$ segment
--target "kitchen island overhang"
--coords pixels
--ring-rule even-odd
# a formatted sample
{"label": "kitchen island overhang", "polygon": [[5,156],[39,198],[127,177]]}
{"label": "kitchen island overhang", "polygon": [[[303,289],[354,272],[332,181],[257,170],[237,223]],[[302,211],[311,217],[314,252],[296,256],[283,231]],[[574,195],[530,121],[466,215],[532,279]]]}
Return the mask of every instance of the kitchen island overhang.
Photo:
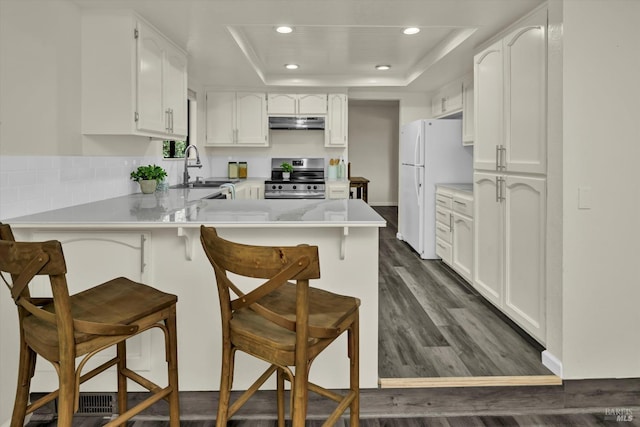
{"label": "kitchen island overhang", "polygon": [[[125,250],[140,258],[137,263],[124,260],[100,261],[100,267],[113,277],[122,275],[118,266],[129,263],[129,270],[140,268],[139,280],[178,296],[178,336],[180,389],[186,391],[217,390],[219,386],[220,355],[220,316],[214,273],[199,243],[199,225],[215,226],[223,238],[252,245],[288,245],[309,244],[319,246],[321,278],[312,282],[312,286],[360,298],[362,302],[360,313],[361,341],[360,379],[362,388],[378,388],[378,229],[386,225],[385,220],[362,200],[216,200],[200,199],[198,194],[181,195],[170,189],[167,195],[132,195],[2,221],[10,224],[19,240],[61,239],[68,261],[69,272],[80,278],[73,286],[89,286],[95,266],[83,261],[72,262],[73,257],[82,258],[93,252],[113,253],[112,245],[118,255]],[[310,379],[334,389],[348,387],[348,360],[345,356],[346,337],[342,337],[313,363]],[[236,389],[246,389],[265,365],[239,354],[234,385]],[[153,336],[139,343],[139,351],[153,355],[150,363],[139,368],[155,374],[156,366],[161,367],[160,358],[156,364],[153,358],[162,357],[161,340]],[[33,384],[33,391],[49,391],[54,380],[50,367],[40,361]],[[17,318],[16,325],[7,326],[11,334],[15,328],[15,343],[2,343],[3,360],[17,365],[17,353],[7,349],[17,347]],[[111,391],[116,388],[109,374],[96,382],[96,391]],[[2,297],[2,311],[16,309]],[[5,377],[10,378],[16,370],[9,367]],[[264,387],[275,388],[275,381],[270,381]],[[158,368],[158,380],[162,381],[162,371]],[[131,360],[133,367],[139,361]]]}

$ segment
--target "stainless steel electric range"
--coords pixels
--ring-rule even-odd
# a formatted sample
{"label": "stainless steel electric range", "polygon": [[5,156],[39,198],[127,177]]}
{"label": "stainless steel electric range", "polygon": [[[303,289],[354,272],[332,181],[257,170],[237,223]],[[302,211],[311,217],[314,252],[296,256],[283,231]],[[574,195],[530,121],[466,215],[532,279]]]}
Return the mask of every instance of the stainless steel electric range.
{"label": "stainless steel electric range", "polygon": [[[265,199],[325,199],[325,191],[324,158],[272,158],[271,163],[271,180],[265,181],[265,188],[264,195]],[[289,179],[283,179],[282,162],[288,162],[293,166],[293,170],[290,174]]]}

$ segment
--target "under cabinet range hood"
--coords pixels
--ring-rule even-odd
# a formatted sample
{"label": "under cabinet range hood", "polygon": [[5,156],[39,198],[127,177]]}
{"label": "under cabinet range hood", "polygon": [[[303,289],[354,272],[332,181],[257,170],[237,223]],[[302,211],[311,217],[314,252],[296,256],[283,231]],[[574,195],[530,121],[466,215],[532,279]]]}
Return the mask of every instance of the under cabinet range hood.
{"label": "under cabinet range hood", "polygon": [[296,130],[325,130],[325,117],[320,116],[318,117],[285,117],[271,116],[269,119],[269,129]]}

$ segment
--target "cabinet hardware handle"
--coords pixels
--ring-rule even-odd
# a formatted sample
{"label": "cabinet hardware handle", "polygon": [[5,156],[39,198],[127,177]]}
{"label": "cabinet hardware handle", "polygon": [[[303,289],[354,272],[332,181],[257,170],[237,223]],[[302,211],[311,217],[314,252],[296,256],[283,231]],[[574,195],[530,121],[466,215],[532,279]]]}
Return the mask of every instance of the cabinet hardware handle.
{"label": "cabinet hardware handle", "polygon": [[502,170],[506,170],[506,147],[505,147],[502,145],[500,145],[500,153],[501,151],[500,160],[500,169]]}
{"label": "cabinet hardware handle", "polygon": [[453,227],[453,216],[450,212],[449,217],[449,229],[450,231]]}
{"label": "cabinet hardware handle", "polygon": [[500,171],[500,152],[499,145],[496,145],[495,148],[495,162],[497,172],[499,169]]}
{"label": "cabinet hardware handle", "polygon": [[173,133],[174,133],[174,113],[173,109],[170,109],[170,132]]}
{"label": "cabinet hardware handle", "polygon": [[146,265],[144,261],[145,261],[145,245],[146,239],[143,233],[140,236],[140,245],[141,249],[140,254],[140,269],[141,273],[144,273],[145,267]]}
{"label": "cabinet hardware handle", "polygon": [[438,242],[438,246],[442,249],[446,250],[446,247],[443,245],[439,243]]}
{"label": "cabinet hardware handle", "polygon": [[464,206],[466,206],[466,203],[456,200],[454,200],[454,203]]}
{"label": "cabinet hardware handle", "polygon": [[502,177],[497,177],[496,180],[496,202],[501,203],[499,202],[505,201],[503,184],[505,183],[505,179]]}

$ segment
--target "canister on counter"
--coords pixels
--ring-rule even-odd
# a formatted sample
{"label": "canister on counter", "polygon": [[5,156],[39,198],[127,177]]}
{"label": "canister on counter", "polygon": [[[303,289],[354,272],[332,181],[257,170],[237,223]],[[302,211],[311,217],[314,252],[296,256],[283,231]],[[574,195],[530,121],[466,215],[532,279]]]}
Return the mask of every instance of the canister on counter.
{"label": "canister on counter", "polygon": [[241,178],[247,178],[248,174],[247,162],[239,162],[238,165],[238,177]]}
{"label": "canister on counter", "polygon": [[238,178],[238,163],[236,162],[229,162],[228,165],[228,178]]}

